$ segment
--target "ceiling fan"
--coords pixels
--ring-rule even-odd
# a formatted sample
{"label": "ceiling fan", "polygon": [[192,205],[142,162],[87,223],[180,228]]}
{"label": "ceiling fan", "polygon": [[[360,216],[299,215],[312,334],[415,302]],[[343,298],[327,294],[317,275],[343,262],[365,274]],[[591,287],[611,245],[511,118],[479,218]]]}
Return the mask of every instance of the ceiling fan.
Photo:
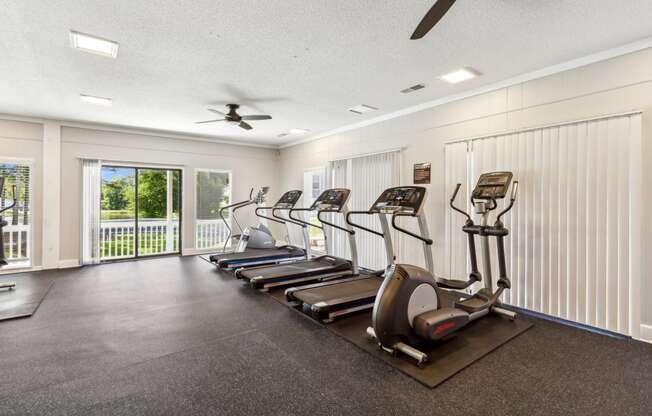
{"label": "ceiling fan", "polygon": [[437,0],[421,21],[413,33],[411,37],[412,40],[421,39],[437,24],[454,4],[456,0]]}
{"label": "ceiling fan", "polygon": [[252,121],[256,120],[269,120],[273,118],[269,115],[238,115],[237,110],[240,106],[237,104],[227,104],[228,111],[227,113],[217,110],[209,108],[207,110],[213,113],[223,116],[223,118],[205,121],[195,122],[195,124],[203,124],[223,121],[232,125],[236,125],[245,130],[250,130],[254,128],[244,120]]}

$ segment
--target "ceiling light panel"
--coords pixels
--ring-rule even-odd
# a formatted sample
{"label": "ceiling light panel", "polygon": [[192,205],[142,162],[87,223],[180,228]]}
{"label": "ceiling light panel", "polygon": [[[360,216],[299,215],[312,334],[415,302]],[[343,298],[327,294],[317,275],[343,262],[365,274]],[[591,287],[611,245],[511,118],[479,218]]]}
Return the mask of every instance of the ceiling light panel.
{"label": "ceiling light panel", "polygon": [[481,74],[477,71],[472,68],[465,67],[440,76],[440,80],[441,79],[449,83],[454,84],[469,80],[475,78]]}
{"label": "ceiling light panel", "polygon": [[301,134],[308,133],[309,131],[309,130],[298,128],[293,128],[288,132],[291,134]]}
{"label": "ceiling light panel", "polygon": [[363,104],[356,106],[349,109],[347,110],[349,111],[358,114],[362,114],[378,110],[378,108]]}
{"label": "ceiling light panel", "polygon": [[87,103],[104,106],[108,106],[107,107],[112,105],[112,100],[111,98],[107,98],[87,95],[83,94],[80,94],[80,99],[85,102]]}
{"label": "ceiling light panel", "polygon": [[113,41],[101,38],[95,36],[74,31],[70,31],[70,39],[71,47],[82,51],[99,55],[112,58],[116,58],[117,56],[119,44]]}

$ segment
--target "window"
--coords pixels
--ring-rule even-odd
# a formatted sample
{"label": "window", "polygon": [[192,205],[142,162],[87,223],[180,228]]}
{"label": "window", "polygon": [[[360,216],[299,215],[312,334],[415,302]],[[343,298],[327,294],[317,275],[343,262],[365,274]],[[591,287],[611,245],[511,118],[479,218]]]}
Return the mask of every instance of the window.
{"label": "window", "polygon": [[[219,209],[231,203],[231,174],[229,171],[209,170],[201,169],[196,171],[196,249],[209,249],[221,247],[224,243],[228,235],[228,229],[220,217]],[[224,215],[230,227],[230,218],[228,210]]]}
{"label": "window", "polygon": [[[304,171],[304,200],[303,202],[305,207],[309,207],[319,196],[325,189],[325,181],[326,177],[325,172],[325,168],[321,167],[319,168],[308,169]],[[318,252],[326,252],[324,236],[321,230],[314,227],[310,227],[309,232],[311,250]],[[306,220],[318,225],[319,223],[316,212],[309,212],[309,216]]]}
{"label": "window", "polygon": [[[32,263],[31,255],[32,233],[31,188],[31,167],[25,163],[0,163],[0,176],[5,178],[4,188],[0,198],[0,209],[4,209],[15,203],[13,207],[6,210],[0,216],[7,224],[3,229],[4,255],[9,267],[30,267]],[[16,195],[12,194],[14,186],[16,187]]]}

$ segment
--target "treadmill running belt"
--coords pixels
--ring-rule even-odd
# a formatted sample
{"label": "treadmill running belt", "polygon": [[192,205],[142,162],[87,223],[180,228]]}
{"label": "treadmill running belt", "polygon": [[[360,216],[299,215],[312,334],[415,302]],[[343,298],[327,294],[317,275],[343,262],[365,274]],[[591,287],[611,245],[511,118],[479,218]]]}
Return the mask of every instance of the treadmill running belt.
{"label": "treadmill running belt", "polygon": [[211,262],[218,262],[222,263],[227,262],[234,262],[252,260],[267,258],[299,257],[304,255],[304,250],[296,247],[287,247],[283,247],[264,249],[253,249],[242,252],[234,253],[217,254],[210,257]]}
{"label": "treadmill running belt", "polygon": [[279,265],[258,269],[244,270],[240,275],[246,279],[250,279],[259,276],[272,279],[279,277],[289,277],[301,274],[310,275],[332,270],[336,271],[340,269],[337,264],[332,264],[329,262],[315,260],[311,260],[285,265]]}
{"label": "treadmill running belt", "polygon": [[304,290],[299,290],[293,293],[293,297],[302,302],[308,304],[313,305],[319,302],[328,302],[330,300],[371,298],[375,297],[382,283],[382,278],[376,277],[360,279]]}

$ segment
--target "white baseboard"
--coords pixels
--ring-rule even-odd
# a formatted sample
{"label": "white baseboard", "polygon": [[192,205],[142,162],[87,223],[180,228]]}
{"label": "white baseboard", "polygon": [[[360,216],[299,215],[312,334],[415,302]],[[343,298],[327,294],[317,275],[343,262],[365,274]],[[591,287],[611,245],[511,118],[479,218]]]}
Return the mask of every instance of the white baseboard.
{"label": "white baseboard", "polygon": [[640,326],[640,340],[645,342],[652,343],[652,325],[648,325],[642,324]]}
{"label": "white baseboard", "polygon": [[33,266],[35,267],[23,268],[12,268],[0,270],[0,275],[4,275],[20,273],[25,273],[38,271],[43,270],[42,266]]}
{"label": "white baseboard", "polygon": [[213,254],[221,252],[223,250],[214,248],[212,249],[185,249],[182,251],[182,255],[185,256],[199,255],[206,254]]}
{"label": "white baseboard", "polygon": [[80,267],[80,263],[79,259],[67,259],[63,260],[60,260],[58,264],[58,268],[62,269],[63,268],[69,268]]}

